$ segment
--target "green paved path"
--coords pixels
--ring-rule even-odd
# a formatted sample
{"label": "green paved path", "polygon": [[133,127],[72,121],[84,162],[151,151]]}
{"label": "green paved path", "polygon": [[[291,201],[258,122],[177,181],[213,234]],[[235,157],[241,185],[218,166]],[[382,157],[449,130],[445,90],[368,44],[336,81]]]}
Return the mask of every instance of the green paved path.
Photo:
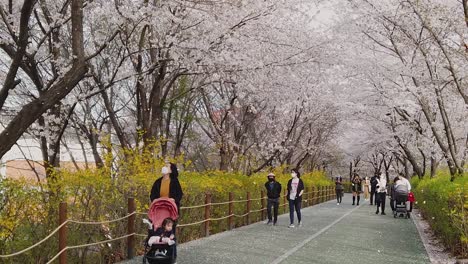
{"label": "green paved path", "polygon": [[[375,207],[365,202],[359,207],[349,205],[352,198],[348,195],[344,197],[344,204],[338,206],[336,202],[332,201],[302,210],[304,227],[288,229],[288,215],[282,215],[279,219],[279,225],[274,227],[259,223],[184,244],[178,246],[178,264],[186,264],[216,263],[230,264],[291,263],[295,264],[326,263],[354,263],[358,264],[373,263],[430,263],[428,257],[413,221],[408,219],[394,219],[389,209],[386,216],[375,215]],[[140,257],[127,264],[141,263]]]}

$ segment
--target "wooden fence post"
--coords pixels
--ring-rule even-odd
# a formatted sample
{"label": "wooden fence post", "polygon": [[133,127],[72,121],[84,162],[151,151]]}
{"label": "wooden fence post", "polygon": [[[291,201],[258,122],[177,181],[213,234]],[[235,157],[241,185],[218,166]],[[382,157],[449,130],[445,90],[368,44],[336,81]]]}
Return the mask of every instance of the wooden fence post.
{"label": "wooden fence post", "polygon": [[210,217],[211,201],[211,194],[209,193],[205,193],[205,219],[203,220],[206,220],[204,224],[204,235],[205,237],[209,236],[210,220],[209,222]]}
{"label": "wooden fence post", "polygon": [[315,205],[316,203],[315,201],[316,197],[315,192],[315,188],[313,185],[311,188],[312,199],[311,197],[312,201],[312,205]]}
{"label": "wooden fence post", "polygon": [[324,187],[322,186],[321,185],[319,189],[320,193],[320,203],[323,203],[324,199]]}
{"label": "wooden fence post", "polygon": [[229,214],[230,216],[228,218],[228,230],[231,230],[233,226],[233,215],[232,217],[233,211],[233,204],[234,196],[233,192],[230,192],[229,195]]}
{"label": "wooden fence post", "polygon": [[309,206],[313,206],[313,186],[310,186],[309,189],[308,198],[309,202]]}
{"label": "wooden fence post", "polygon": [[309,203],[307,195],[308,195],[308,187],[305,187],[304,190],[303,198],[302,207],[307,207]]}
{"label": "wooden fence post", "polygon": [[[65,224],[64,226],[60,228],[59,233],[59,251],[61,251],[66,248],[67,240],[67,225]],[[65,202],[61,202],[59,206],[59,224],[61,225],[65,222],[67,221],[67,205]],[[59,263],[62,264],[66,264],[67,262],[67,253],[65,250],[59,257]]]}
{"label": "wooden fence post", "polygon": [[261,198],[260,196],[261,200],[260,199],[261,203],[261,220],[262,222],[265,218],[265,203],[264,194],[265,196],[263,189],[261,192]]}
{"label": "wooden fence post", "polygon": [[[132,235],[128,237],[127,238],[127,259],[132,259],[135,255],[135,237],[136,236]],[[136,233],[135,232],[135,223],[136,215],[134,214],[130,216],[129,217],[127,223],[127,233],[128,235]],[[128,207],[127,205],[128,210],[128,214],[132,214],[136,211],[136,207],[134,198],[130,197],[129,199],[128,197]]]}
{"label": "wooden fence post", "polygon": [[246,209],[246,225],[249,225],[250,223],[250,217],[251,201],[251,193],[249,192],[247,192],[247,196]]}
{"label": "wooden fence post", "polygon": [[286,213],[286,209],[287,197],[287,191],[285,188],[283,198],[283,213]]}

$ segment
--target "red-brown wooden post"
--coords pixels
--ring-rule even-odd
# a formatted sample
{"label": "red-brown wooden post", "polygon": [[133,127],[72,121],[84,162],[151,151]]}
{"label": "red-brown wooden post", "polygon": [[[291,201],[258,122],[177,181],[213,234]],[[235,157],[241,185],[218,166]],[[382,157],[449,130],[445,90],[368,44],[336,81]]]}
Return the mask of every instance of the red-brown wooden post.
{"label": "red-brown wooden post", "polygon": [[309,205],[311,206],[315,205],[313,203],[313,193],[314,189],[312,184],[309,189],[309,193],[308,198],[310,201]]}
{"label": "red-brown wooden post", "polygon": [[203,220],[206,220],[204,224],[204,235],[205,237],[209,236],[210,222],[208,219],[210,219],[211,199],[211,195],[210,193],[206,193],[205,196],[205,219]]}
{"label": "red-brown wooden post", "polygon": [[283,198],[283,213],[286,213],[286,209],[287,197],[287,191],[285,188]]}
{"label": "red-brown wooden post", "polygon": [[[128,237],[127,238],[127,259],[132,259],[135,255],[135,237],[136,236],[132,235]],[[135,223],[136,215],[134,214],[128,218],[127,225],[127,233],[128,235],[136,233],[135,232]],[[130,197],[129,199],[128,197],[128,207],[127,205],[128,210],[128,214],[132,214],[136,211],[136,207],[134,198]]]}
{"label": "red-brown wooden post", "polygon": [[310,187],[311,191],[310,191],[312,195],[312,199],[311,197],[312,201],[312,205],[315,205],[315,196],[316,198],[315,192],[315,188],[312,184],[312,187]]}
{"label": "red-brown wooden post", "polygon": [[250,223],[250,218],[251,200],[251,196],[250,192],[247,192],[247,196],[246,209],[246,225],[249,225]]}
{"label": "red-brown wooden post", "polygon": [[233,204],[234,196],[233,192],[230,192],[229,195],[229,214],[230,216],[228,218],[228,230],[231,230],[233,226],[233,215],[232,217],[233,211]]}
{"label": "red-brown wooden post", "polygon": [[261,200],[260,199],[261,203],[261,220],[262,222],[265,218],[265,201],[264,197],[265,195],[263,189],[261,192],[261,198],[260,196]]}
{"label": "red-brown wooden post", "polygon": [[[67,225],[65,224],[64,226],[60,228],[59,233],[59,251],[61,251],[66,248],[67,240]],[[59,206],[59,225],[61,225],[65,222],[67,221],[67,205],[65,202],[61,202]],[[59,264],[66,264],[67,262],[67,253],[65,250],[59,257]]]}

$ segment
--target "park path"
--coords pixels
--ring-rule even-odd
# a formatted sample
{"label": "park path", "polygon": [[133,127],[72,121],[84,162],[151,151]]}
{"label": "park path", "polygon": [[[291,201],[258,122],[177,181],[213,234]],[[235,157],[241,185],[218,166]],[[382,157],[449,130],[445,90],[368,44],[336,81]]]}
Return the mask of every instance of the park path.
{"label": "park path", "polygon": [[[389,210],[385,216],[375,214],[375,207],[364,201],[359,207],[350,205],[351,195],[345,195],[343,204],[338,205],[333,200],[328,202],[303,209],[303,226],[290,229],[288,215],[280,215],[277,226],[268,226],[263,223],[258,223],[183,244],[178,246],[178,264],[222,263],[227,264],[265,264],[288,263],[294,264],[329,263],[345,264],[350,263],[364,264],[369,263],[430,263],[429,259],[414,223],[409,219],[394,219]],[[141,257],[124,263],[127,264],[142,263]]]}

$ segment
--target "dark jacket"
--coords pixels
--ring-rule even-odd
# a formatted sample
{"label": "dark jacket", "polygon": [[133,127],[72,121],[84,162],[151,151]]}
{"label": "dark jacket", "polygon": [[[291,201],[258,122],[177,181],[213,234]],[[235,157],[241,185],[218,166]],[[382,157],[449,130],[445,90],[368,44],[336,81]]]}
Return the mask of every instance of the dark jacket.
{"label": "dark jacket", "polygon": [[281,194],[281,191],[282,187],[280,183],[276,181],[273,181],[273,186],[271,189],[270,183],[268,180],[265,184],[265,188],[267,189],[267,197],[270,199],[275,199],[280,198]]}
{"label": "dark jacket", "polygon": [[371,185],[371,192],[376,192],[377,178],[378,177],[375,176],[371,177],[370,183]]}
{"label": "dark jacket", "polygon": [[[176,178],[172,178],[171,176],[171,179],[169,187],[169,198],[173,198],[179,210],[180,207],[180,202],[182,198],[183,194],[183,193],[179,180]],[[156,199],[161,197],[160,196],[160,191],[161,187],[162,177],[159,177],[154,183],[151,190],[150,198],[151,202]]]}
{"label": "dark jacket", "polygon": [[341,181],[335,181],[335,186],[336,184],[335,189],[338,190],[344,190],[344,187]]}
{"label": "dark jacket", "polygon": [[[299,180],[296,195],[295,199],[302,199],[302,196],[299,196],[300,193],[303,189],[304,191],[304,185],[303,181],[299,178]],[[291,187],[292,181],[292,179],[291,178],[288,182],[287,187],[287,199],[289,200],[291,189],[292,191],[292,185]]]}

